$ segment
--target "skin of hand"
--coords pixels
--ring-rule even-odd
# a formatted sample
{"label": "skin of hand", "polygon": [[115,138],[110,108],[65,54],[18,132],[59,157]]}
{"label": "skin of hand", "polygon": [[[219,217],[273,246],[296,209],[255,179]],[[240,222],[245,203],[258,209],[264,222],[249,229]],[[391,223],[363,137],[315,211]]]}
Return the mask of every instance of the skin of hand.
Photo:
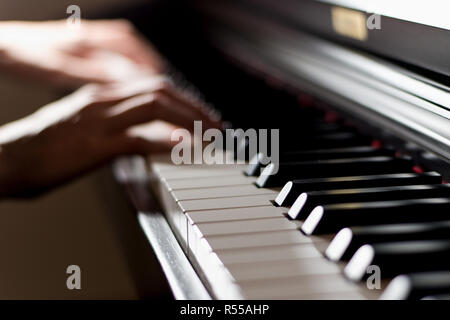
{"label": "skin of hand", "polygon": [[117,67],[108,60],[109,55],[121,56],[138,66],[139,73],[143,74],[162,73],[166,67],[166,63],[149,42],[144,39],[127,20],[82,20],[78,28],[69,27],[65,20],[59,21],[37,22],[6,21],[0,23],[0,69],[25,77],[47,82],[55,86],[66,88],[76,88],[89,83],[111,83],[119,80],[123,81],[126,76],[122,73],[117,78],[117,73],[111,73],[111,69]]}
{"label": "skin of hand", "polygon": [[177,142],[170,141],[170,134],[159,133],[142,135],[133,134],[140,126],[156,120],[162,120],[172,124],[164,128],[186,128],[193,130],[194,120],[202,120],[204,128],[221,128],[221,122],[208,114],[208,107],[194,97],[185,92],[180,92],[166,79],[160,76],[153,76],[139,79],[132,82],[103,85],[93,84],[82,87],[67,97],[43,107],[31,115],[6,125],[0,128],[0,197],[18,197],[34,195],[57,185],[107,162],[117,156],[131,154],[147,154],[156,152],[167,151]]}

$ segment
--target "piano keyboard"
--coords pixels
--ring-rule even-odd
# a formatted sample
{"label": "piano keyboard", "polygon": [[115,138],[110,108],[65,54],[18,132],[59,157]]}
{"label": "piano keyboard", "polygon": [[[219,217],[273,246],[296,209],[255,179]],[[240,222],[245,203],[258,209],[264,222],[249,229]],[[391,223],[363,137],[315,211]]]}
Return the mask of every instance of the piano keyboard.
{"label": "piano keyboard", "polygon": [[[436,288],[434,277],[441,279],[450,268],[447,257],[450,252],[450,217],[450,187],[437,172],[419,172],[410,158],[396,154],[392,149],[372,146],[371,139],[332,125],[314,123],[308,126],[310,136],[315,137],[307,143],[291,141],[281,145],[279,171],[272,176],[273,165],[262,166],[260,162],[249,165],[173,165],[168,156],[152,156],[149,161],[153,185],[168,220],[184,251],[214,298],[221,299],[342,299],[417,298],[422,291],[428,296],[450,293],[447,280],[447,291]],[[381,267],[381,289],[369,289],[366,280],[370,274],[366,270],[371,264]],[[430,282],[427,287],[420,280],[426,270]]]}

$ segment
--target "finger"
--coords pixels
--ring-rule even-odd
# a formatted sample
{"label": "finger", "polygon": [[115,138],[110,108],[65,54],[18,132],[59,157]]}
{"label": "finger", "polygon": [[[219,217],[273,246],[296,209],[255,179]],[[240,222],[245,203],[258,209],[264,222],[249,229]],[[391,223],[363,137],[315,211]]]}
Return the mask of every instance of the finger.
{"label": "finger", "polygon": [[122,41],[113,43],[111,43],[111,49],[116,49],[118,53],[120,53],[124,55],[133,61],[137,64],[151,69],[156,72],[164,72],[167,66],[167,63],[164,58],[160,55],[155,47],[148,41],[130,24],[131,28],[128,32],[124,32],[123,37],[124,40],[128,40],[126,46],[121,45]]}
{"label": "finger", "polygon": [[104,58],[99,53],[99,55],[86,58],[82,58],[75,56],[66,55],[61,58],[62,62],[59,68],[62,72],[81,82],[88,83],[93,82],[103,84],[110,84],[115,82],[118,80],[117,75],[110,70],[114,64],[113,61],[109,61],[108,57],[103,56]]}
{"label": "finger", "polygon": [[150,77],[147,77],[124,83],[98,84],[92,84],[86,85],[77,91],[83,96],[88,98],[87,106],[80,112],[96,112],[102,107],[110,107],[126,100],[137,96],[155,91],[155,89],[159,87],[159,83],[164,80],[165,76],[154,76]]}
{"label": "finger", "polygon": [[173,142],[165,140],[157,140],[147,139],[141,136],[132,136],[125,133],[114,137],[113,139],[110,139],[111,147],[113,151],[113,156],[128,155],[133,154],[146,155],[156,153],[163,153],[170,152],[173,146]]}
{"label": "finger", "polygon": [[154,75],[150,76],[135,77],[133,80],[124,82],[113,83],[102,86],[102,89],[100,93],[101,96],[110,97],[117,97],[128,98],[143,94],[150,93],[158,90],[166,82],[171,82],[168,78],[162,75]]}
{"label": "finger", "polygon": [[189,94],[181,92],[181,91],[174,87],[170,80],[164,76],[146,76],[133,81],[131,81],[124,83],[115,83],[107,85],[101,90],[100,95],[111,98],[122,98],[123,99],[141,94],[155,92],[160,92],[173,98],[173,102],[177,108],[184,109],[184,112],[189,113],[197,120],[203,121],[205,128],[221,128],[222,124],[220,119],[212,117],[212,109],[208,107],[205,103]]}
{"label": "finger", "polygon": [[197,120],[203,121],[204,128],[215,128],[219,129],[222,127],[222,123],[219,118],[214,118],[212,109],[209,107],[202,101],[198,99],[186,92],[182,92],[174,87],[168,83],[162,83],[158,91],[164,93],[172,98],[177,108],[183,109],[185,113],[190,113]]}
{"label": "finger", "polygon": [[107,110],[107,126],[108,130],[113,132],[123,130],[135,125],[146,123],[157,119],[173,123],[174,124],[193,131],[194,121],[199,120],[191,113],[187,113],[183,108],[179,108],[172,98],[160,93],[156,93],[154,94],[146,94],[129,99]]}
{"label": "finger", "polygon": [[137,64],[141,66],[147,67],[156,72],[163,72],[166,67],[166,63],[162,57],[157,53],[155,48],[148,42],[144,38],[139,35],[135,34],[134,38],[128,37],[127,46],[121,46],[120,43],[111,43],[110,48],[115,50],[115,51],[124,55]]}
{"label": "finger", "polygon": [[58,66],[53,66],[45,65],[39,66],[36,74],[44,77],[48,81],[58,86],[63,86],[78,87],[89,83],[106,84],[115,81],[97,65],[93,63],[76,58],[65,58],[64,63]]}
{"label": "finger", "polygon": [[[9,70],[14,73],[20,76],[25,76],[48,82],[60,87],[67,87],[65,86],[76,87],[88,83],[107,83],[108,79],[100,72],[96,66],[90,67],[80,66],[78,65],[79,61],[70,59],[66,61],[60,57],[53,57],[48,61],[40,61],[37,63],[19,55],[11,58],[8,54],[0,63],[5,70]],[[82,72],[86,70],[87,68],[88,72]]]}
{"label": "finger", "polygon": [[159,55],[157,51],[135,28],[131,23],[125,20],[101,20],[93,22],[89,22],[90,27],[89,28],[90,37],[86,40],[86,44],[96,48],[102,47],[100,48],[108,49],[114,52],[119,53],[127,57],[135,63],[141,66],[152,70],[155,72],[163,72],[167,64],[161,55]]}

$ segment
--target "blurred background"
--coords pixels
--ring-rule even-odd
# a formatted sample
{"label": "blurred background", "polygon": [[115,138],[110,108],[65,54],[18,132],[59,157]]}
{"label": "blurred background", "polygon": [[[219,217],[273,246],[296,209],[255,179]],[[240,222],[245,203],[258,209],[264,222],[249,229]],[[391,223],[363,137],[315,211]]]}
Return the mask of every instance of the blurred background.
{"label": "blurred background", "polygon": [[[133,212],[113,179],[109,168],[104,168],[36,199],[16,201],[0,201],[0,299],[133,299],[141,297],[168,297],[169,291],[148,243],[144,241]],[[2,0],[0,4],[0,20],[35,20],[58,19],[67,17],[66,8],[73,4],[80,6],[82,18],[118,17],[135,12],[139,5],[152,5],[150,0],[80,0],[76,1],[48,0],[33,1],[17,0]],[[33,82],[28,82],[0,73],[0,124],[22,117],[66,94],[51,87]],[[72,263],[81,267],[82,290],[68,290],[66,286],[66,267]]]}

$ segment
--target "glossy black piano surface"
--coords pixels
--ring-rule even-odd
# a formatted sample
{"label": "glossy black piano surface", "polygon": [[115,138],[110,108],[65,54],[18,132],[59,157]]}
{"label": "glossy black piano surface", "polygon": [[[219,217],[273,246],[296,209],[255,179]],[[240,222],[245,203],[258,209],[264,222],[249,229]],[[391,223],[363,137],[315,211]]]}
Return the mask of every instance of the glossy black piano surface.
{"label": "glossy black piano surface", "polygon": [[[286,299],[372,299],[383,298],[414,299],[450,293],[448,282],[449,260],[450,182],[450,91],[448,87],[448,57],[433,58],[445,45],[424,49],[427,39],[416,44],[427,53],[402,55],[406,41],[393,48],[373,49],[377,44],[390,41],[382,30],[370,30],[367,43],[343,38],[342,34],[332,35],[330,11],[337,6],[327,1],[281,1],[275,5],[265,1],[193,1],[187,11],[176,11],[184,25],[183,31],[167,24],[167,32],[176,34],[181,43],[158,43],[174,65],[174,79],[182,84],[191,83],[236,128],[280,128],[280,169],[276,175],[267,176],[272,166],[218,165],[173,166],[168,156],[155,156],[144,163],[138,159],[123,159],[115,165],[116,172],[126,184],[139,213],[139,220],[160,261],[177,298]],[[387,19],[387,28],[395,28],[395,23],[412,27],[405,31],[420,30],[438,39],[449,39],[449,32],[439,26],[426,26],[412,22]],[[373,264],[381,270],[379,286],[370,286],[367,281],[371,274],[366,269]],[[313,21],[308,15],[308,8],[327,21]],[[294,10],[300,10],[298,25],[292,21]],[[153,200],[147,188],[150,183]]]}

